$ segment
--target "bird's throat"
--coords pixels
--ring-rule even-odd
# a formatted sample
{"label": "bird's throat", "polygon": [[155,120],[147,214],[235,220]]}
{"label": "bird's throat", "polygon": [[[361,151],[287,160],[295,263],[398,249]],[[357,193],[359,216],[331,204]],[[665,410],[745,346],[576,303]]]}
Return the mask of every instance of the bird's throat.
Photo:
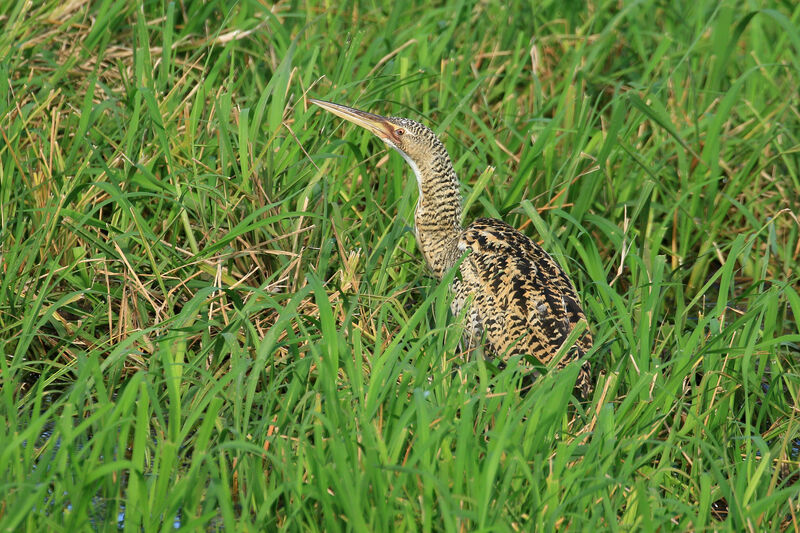
{"label": "bird's throat", "polygon": [[423,173],[423,180],[418,179],[419,189],[419,197],[415,213],[415,231],[419,247],[429,266],[437,278],[442,278],[447,271],[452,268],[457,260],[457,244],[461,231],[461,199],[458,180],[451,170],[442,174]]}
{"label": "bird's throat", "polygon": [[394,148],[402,155],[413,171],[417,182],[419,195],[415,213],[415,232],[418,244],[422,253],[435,276],[441,279],[448,270],[453,267],[458,258],[457,244],[461,231],[461,203],[460,184],[444,145],[437,141],[431,152],[424,157],[416,160],[387,140],[388,145]]}

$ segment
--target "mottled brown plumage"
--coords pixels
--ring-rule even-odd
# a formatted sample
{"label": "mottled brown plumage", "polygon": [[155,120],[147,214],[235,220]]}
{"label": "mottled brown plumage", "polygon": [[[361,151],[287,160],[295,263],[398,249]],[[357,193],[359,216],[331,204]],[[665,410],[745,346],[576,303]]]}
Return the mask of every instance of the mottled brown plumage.
{"label": "mottled brown plumage", "polygon": [[[399,152],[411,166],[417,178],[419,197],[415,215],[415,231],[419,247],[434,275],[440,279],[463,258],[459,267],[461,276],[453,284],[452,310],[457,316],[466,308],[467,324],[463,343],[467,349],[478,348],[485,336],[490,353],[506,360],[513,355],[530,354],[544,364],[550,363],[576,324],[585,318],[575,289],[561,268],[542,248],[525,235],[500,220],[479,218],[465,228],[461,226],[461,202],[460,185],[445,147],[429,128],[410,119],[375,115],[329,102],[310,100],[324,109],[369,130]],[[584,354],[593,344],[588,327],[558,364],[559,368]],[[584,362],[575,385],[586,398],[591,390],[589,362]]]}

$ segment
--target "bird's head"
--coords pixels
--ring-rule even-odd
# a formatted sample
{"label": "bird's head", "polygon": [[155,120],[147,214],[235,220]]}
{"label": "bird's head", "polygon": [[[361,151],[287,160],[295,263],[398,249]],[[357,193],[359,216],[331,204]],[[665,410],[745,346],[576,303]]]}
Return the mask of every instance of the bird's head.
{"label": "bird's head", "polygon": [[444,151],[444,147],[433,132],[426,126],[410,119],[398,117],[385,117],[334,103],[312,99],[308,99],[313,103],[338,116],[370,131],[400,153],[415,169],[426,164],[432,157]]}

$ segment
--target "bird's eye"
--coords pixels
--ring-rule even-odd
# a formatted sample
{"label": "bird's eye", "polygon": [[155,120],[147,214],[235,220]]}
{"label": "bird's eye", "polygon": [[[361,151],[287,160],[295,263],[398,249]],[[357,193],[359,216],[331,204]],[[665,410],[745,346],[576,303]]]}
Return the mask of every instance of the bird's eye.
{"label": "bird's eye", "polygon": [[405,133],[404,129],[400,128],[399,128],[394,131],[394,132],[397,137],[401,136]]}

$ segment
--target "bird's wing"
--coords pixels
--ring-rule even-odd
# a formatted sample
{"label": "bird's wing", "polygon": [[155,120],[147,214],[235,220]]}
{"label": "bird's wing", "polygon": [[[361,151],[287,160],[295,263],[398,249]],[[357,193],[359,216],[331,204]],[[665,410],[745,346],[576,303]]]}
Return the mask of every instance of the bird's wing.
{"label": "bird's wing", "polygon": [[[539,246],[526,236],[504,222],[494,219],[481,218],[476,220],[463,231],[458,247],[471,250],[461,265],[462,280],[473,293],[473,302],[489,342],[498,355],[531,354],[545,364],[550,361],[578,321],[585,318],[575,290],[567,276],[554,260]],[[592,344],[588,329],[576,344],[578,351],[572,356],[579,356]]]}

